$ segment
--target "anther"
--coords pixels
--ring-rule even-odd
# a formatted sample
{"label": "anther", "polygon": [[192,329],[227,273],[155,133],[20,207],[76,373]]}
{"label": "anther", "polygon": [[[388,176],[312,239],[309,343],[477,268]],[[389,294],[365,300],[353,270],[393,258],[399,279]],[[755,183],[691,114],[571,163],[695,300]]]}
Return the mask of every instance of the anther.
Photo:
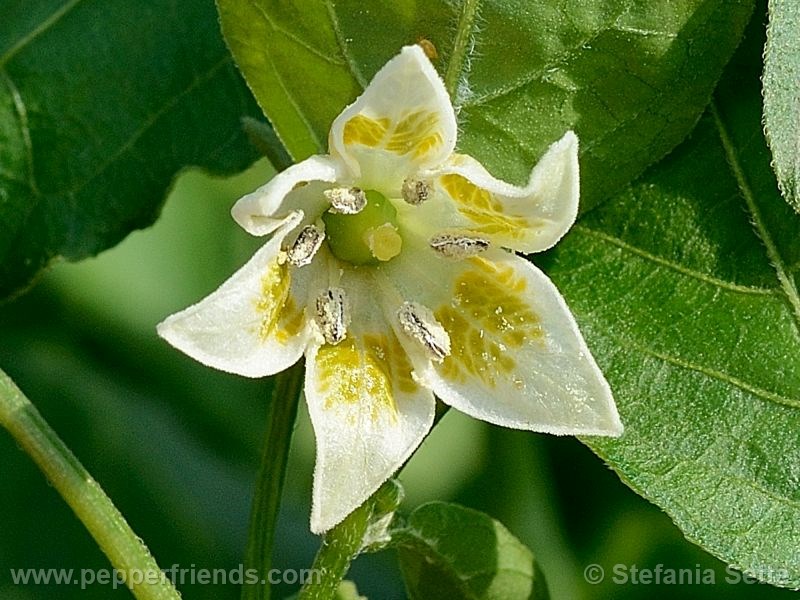
{"label": "anther", "polygon": [[407,335],[423,345],[434,360],[440,362],[450,354],[450,339],[448,333],[436,319],[431,310],[423,305],[413,302],[404,302],[396,314],[402,329]]}
{"label": "anther", "polygon": [[328,189],[323,192],[324,196],[330,201],[332,209],[330,209],[332,213],[351,214],[356,214],[362,211],[367,205],[367,200],[365,192],[358,187],[347,188],[341,187]]}
{"label": "anther", "polygon": [[287,259],[290,264],[299,267],[310,264],[325,238],[324,230],[311,223],[302,229],[295,241],[287,251]]}
{"label": "anther", "polygon": [[452,259],[462,259],[472,257],[485,251],[491,246],[488,240],[475,236],[459,234],[442,233],[434,236],[429,240],[430,247],[442,257]]}
{"label": "anther", "polygon": [[420,205],[428,199],[430,195],[430,184],[423,180],[418,180],[409,178],[404,180],[402,187],[402,197],[408,204],[416,206]]}
{"label": "anther", "polygon": [[348,322],[348,314],[347,299],[344,290],[335,287],[328,289],[319,296],[316,301],[317,321],[326,343],[333,345],[339,344],[345,339]]}

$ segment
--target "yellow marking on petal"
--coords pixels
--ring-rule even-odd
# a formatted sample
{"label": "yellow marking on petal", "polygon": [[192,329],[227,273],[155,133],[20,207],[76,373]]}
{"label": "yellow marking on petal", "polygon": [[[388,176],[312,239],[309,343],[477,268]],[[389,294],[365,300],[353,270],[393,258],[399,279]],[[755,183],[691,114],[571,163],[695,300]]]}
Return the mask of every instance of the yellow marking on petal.
{"label": "yellow marking on petal", "polygon": [[386,150],[402,155],[412,153],[415,159],[422,157],[443,143],[439,129],[439,116],[435,113],[419,111],[410,114],[403,118],[396,126],[386,146]]}
{"label": "yellow marking on petal", "polygon": [[406,115],[393,124],[391,119],[384,117],[375,119],[359,114],[352,118],[345,124],[343,132],[343,140],[345,145],[358,144],[373,148],[379,148],[400,155],[411,154],[413,158],[419,159],[439,147],[443,142],[439,128],[439,115],[433,112],[418,111]]}
{"label": "yellow marking on petal", "polygon": [[387,222],[380,226],[371,228],[364,233],[364,240],[373,257],[380,261],[385,262],[390,260],[400,254],[402,247],[402,239],[394,225]]}
{"label": "yellow marking on petal", "polygon": [[382,413],[387,412],[393,422],[398,418],[394,394],[396,390],[406,393],[417,392],[418,386],[411,376],[412,367],[396,336],[392,332],[389,336],[382,334],[367,334],[358,342],[350,336],[338,345],[323,345],[317,353],[318,390],[324,395],[323,405],[326,410],[343,405],[354,405],[364,401],[370,403],[370,415],[373,421],[377,421]]}
{"label": "yellow marking on petal", "polygon": [[297,335],[302,331],[305,324],[305,317],[303,307],[298,307],[293,298],[288,296],[280,315],[279,319],[278,328],[275,334],[276,340],[282,344],[286,344],[291,338]]}
{"label": "yellow marking on petal", "polygon": [[374,360],[382,365],[392,381],[394,388],[406,393],[415,393],[418,389],[418,385],[412,376],[412,366],[405,351],[396,336],[393,332],[388,335],[372,334],[365,335],[364,340],[367,351]]}
{"label": "yellow marking on petal", "polygon": [[490,262],[482,258],[473,258],[469,260],[471,267],[456,279],[451,302],[440,307],[435,313],[437,319],[449,334],[451,345],[451,354],[444,359],[441,369],[444,377],[463,382],[468,374],[478,377],[486,385],[494,387],[501,376],[511,376],[515,385],[519,380],[512,376],[518,365],[511,355],[512,350],[520,348],[527,341],[542,338],[543,332],[539,319],[523,296],[527,286],[526,280],[516,275],[512,267]]}
{"label": "yellow marking on petal", "polygon": [[458,210],[477,225],[471,230],[488,235],[500,235],[514,239],[521,239],[529,235],[531,229],[541,224],[519,216],[504,213],[503,204],[488,191],[477,186],[461,175],[457,174],[448,174],[440,177],[439,181],[443,188],[458,205]]}
{"label": "yellow marking on petal", "polygon": [[273,332],[280,318],[288,298],[291,279],[286,261],[281,257],[277,257],[269,263],[261,281],[261,295],[256,304],[256,310],[261,313],[261,323],[259,329],[259,336],[265,341]]}
{"label": "yellow marking on petal", "polygon": [[374,148],[381,145],[391,123],[390,118],[383,118],[375,120],[360,114],[352,118],[345,124],[343,134],[343,140],[345,145],[358,144]]}

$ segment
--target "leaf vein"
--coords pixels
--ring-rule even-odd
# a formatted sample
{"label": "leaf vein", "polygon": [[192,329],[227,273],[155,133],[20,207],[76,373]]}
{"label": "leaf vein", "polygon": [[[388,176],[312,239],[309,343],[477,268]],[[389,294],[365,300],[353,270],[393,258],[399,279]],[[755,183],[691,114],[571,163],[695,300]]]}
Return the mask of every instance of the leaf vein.
{"label": "leaf vein", "polygon": [[103,173],[120,158],[133,149],[138,141],[162,118],[177,106],[181,100],[201,85],[213,79],[221,69],[231,63],[231,56],[226,53],[222,59],[213,65],[204,73],[195,77],[186,88],[171,98],[155,112],[151,116],[141,127],[137,129],[119,149],[84,181],[67,192],[77,196],[86,186]]}
{"label": "leaf vein", "polygon": [[33,149],[26,107],[25,103],[18,88],[5,70],[0,67],[0,74],[7,87],[10,92],[18,118],[25,148],[28,167],[28,185],[35,196],[40,196],[40,192],[37,184],[35,178],[33,155]]}
{"label": "leaf vein", "polygon": [[83,0],[69,0],[31,31],[20,39],[5,52],[0,58],[0,68],[4,67],[16,54],[41,35],[57,23]]}
{"label": "leaf vein", "polygon": [[622,249],[653,262],[658,265],[691,277],[720,288],[742,294],[765,295],[774,295],[774,290],[767,288],[750,287],[736,284],[690,269],[679,264],[650,253],[609,234],[592,229],[579,223],[573,226],[573,230],[601,239]]}
{"label": "leaf vein", "polygon": [[741,194],[751,215],[754,228],[764,244],[768,257],[772,263],[786,300],[792,310],[795,328],[800,332],[800,295],[793,280],[789,275],[789,270],[781,253],[769,232],[758,205],[753,191],[740,163],[738,153],[716,106],[716,102],[712,100],[710,107],[710,112],[715,124],[731,170],[735,177]]}
{"label": "leaf vein", "polygon": [[344,60],[353,76],[362,88],[366,88],[368,83],[367,79],[363,75],[352,57],[348,51],[344,36],[337,16],[333,4],[330,0],[326,0],[326,5],[328,10],[329,16],[336,40]]}
{"label": "leaf vein", "polygon": [[738,388],[762,400],[775,403],[791,408],[800,409],[800,399],[789,398],[781,394],[758,387],[722,371],[694,363],[648,347],[617,336],[608,336],[618,343],[632,349],[678,367],[696,372]]}
{"label": "leaf vein", "polygon": [[343,63],[313,47],[313,46],[296,34],[278,25],[272,18],[267,10],[259,3],[255,1],[254,5],[257,10],[261,13],[265,20],[273,30],[281,34],[298,45],[317,57],[331,64],[340,65]]}

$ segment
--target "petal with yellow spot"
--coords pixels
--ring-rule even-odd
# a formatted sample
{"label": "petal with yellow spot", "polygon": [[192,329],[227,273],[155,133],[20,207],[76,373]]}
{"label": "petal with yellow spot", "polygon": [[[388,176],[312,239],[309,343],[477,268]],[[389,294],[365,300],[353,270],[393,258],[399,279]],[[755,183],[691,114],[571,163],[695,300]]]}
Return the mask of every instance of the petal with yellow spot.
{"label": "petal with yellow spot", "polygon": [[451,353],[442,363],[415,364],[420,378],[441,400],[470,415],[502,426],[558,434],[620,435],[622,427],[609,387],[588,349],[564,300],[547,276],[525,259],[497,250],[461,263],[454,269],[448,293],[434,309],[434,314],[450,335]]}
{"label": "petal with yellow spot", "polygon": [[452,201],[460,214],[470,223],[469,229],[485,235],[498,245],[526,253],[542,251],[554,245],[576,220],[579,198],[578,145],[574,132],[568,132],[562,139],[552,145],[533,169],[526,187],[518,187],[494,178],[477,160],[465,155],[453,155],[445,166],[438,173],[437,183],[443,194]]}
{"label": "petal with yellow spot", "polygon": [[333,123],[329,139],[330,153],[342,159],[362,186],[378,189],[385,193],[399,188],[404,178],[420,170],[436,167],[444,163],[454,149],[457,132],[455,115],[443,82],[419,46],[407,46],[379,71],[361,96],[341,113]]}
{"label": "petal with yellow spot", "polygon": [[387,327],[381,330],[351,334],[341,344],[316,346],[308,355],[306,382],[306,396],[317,443],[317,458],[314,479],[312,514],[312,530],[317,532],[329,529],[362,503],[403,464],[420,443],[432,425],[435,405],[432,393],[413,380],[411,373],[411,365],[393,331]]}
{"label": "petal with yellow spot", "polygon": [[281,247],[284,239],[300,220],[300,215],[294,214],[288,218],[272,237],[249,261],[214,292],[196,304],[165,319],[158,327],[159,334],[175,347],[202,363],[221,370],[250,377],[261,377],[274,374],[287,368],[299,359],[306,347],[309,335],[304,314],[298,314],[297,306],[305,306],[309,287],[314,279],[316,269],[297,270],[291,277]]}

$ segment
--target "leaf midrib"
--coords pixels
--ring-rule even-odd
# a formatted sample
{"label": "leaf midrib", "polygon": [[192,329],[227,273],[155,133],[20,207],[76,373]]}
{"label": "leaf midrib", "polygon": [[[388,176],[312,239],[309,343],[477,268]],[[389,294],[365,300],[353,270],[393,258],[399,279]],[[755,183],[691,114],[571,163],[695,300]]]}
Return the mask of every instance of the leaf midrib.
{"label": "leaf midrib", "polygon": [[709,104],[709,110],[714,122],[730,168],[733,174],[751,217],[754,228],[764,245],[769,259],[773,266],[785,299],[791,312],[796,330],[800,334],[800,295],[790,275],[790,269],[770,233],[761,213],[753,191],[742,167],[738,152],[720,114],[715,99]]}

